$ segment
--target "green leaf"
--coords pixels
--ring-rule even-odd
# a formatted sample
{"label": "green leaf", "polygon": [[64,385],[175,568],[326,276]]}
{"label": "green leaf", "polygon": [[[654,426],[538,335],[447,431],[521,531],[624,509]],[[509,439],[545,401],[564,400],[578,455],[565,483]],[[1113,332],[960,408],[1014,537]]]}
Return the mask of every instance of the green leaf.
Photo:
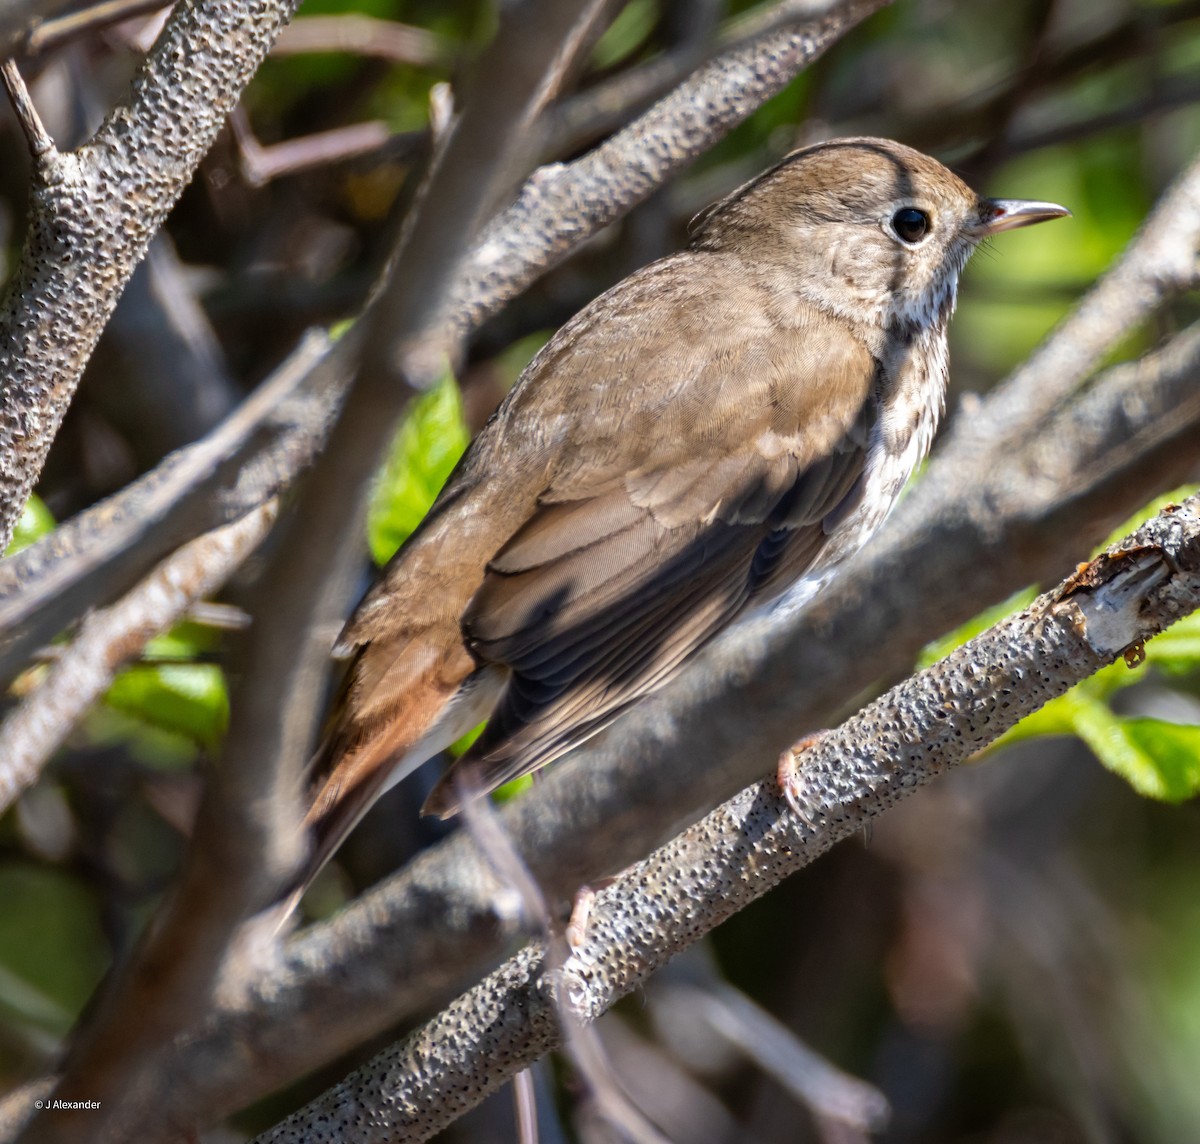
{"label": "green leaf", "polygon": [[631,0],[617,15],[596,44],[592,52],[592,65],[598,69],[605,70],[616,65],[640,47],[653,29],[658,17],[657,6],[652,0]]}
{"label": "green leaf", "polygon": [[417,399],[396,437],[372,496],[368,511],[368,541],[374,560],[383,565],[418,526],[470,441],[457,386],[449,372],[430,391]]}
{"label": "green leaf", "polygon": [[1142,796],[1177,803],[1200,792],[1200,728],[1148,718],[1128,718],[1115,715],[1103,702],[1081,703],[1076,709],[1075,730],[1107,768],[1124,778]]}
{"label": "green leaf", "polygon": [[500,804],[505,803],[519,796],[532,787],[535,778],[531,773],[514,779],[498,788],[493,793],[493,799]]}
{"label": "green leaf", "polygon": [[12,863],[0,866],[0,900],[5,904],[0,913],[0,1014],[26,1026],[61,1036],[66,1033],[103,974],[108,959],[94,901],[74,879],[55,869]]}
{"label": "green leaf", "polygon": [[464,735],[449,747],[449,753],[456,759],[462,756],[469,749],[482,733],[486,726],[486,719]]}
{"label": "green leaf", "polygon": [[506,390],[511,387],[536,355],[551,338],[553,330],[539,330],[515,341],[497,355],[493,363],[500,375]]}
{"label": "green leaf", "polygon": [[1177,622],[1146,644],[1147,660],[1168,674],[1181,675],[1194,673],[1200,665],[1200,613],[1193,613]]}
{"label": "green leaf", "polygon": [[227,690],[223,674],[217,666],[209,664],[180,663],[156,665],[151,661],[133,665],[117,676],[104,698],[107,705],[152,727],[182,736],[210,750],[217,746],[228,724],[229,707]]}
{"label": "green leaf", "polygon": [[54,529],[56,523],[53,516],[43,502],[35,495],[31,495],[25,505],[21,516],[15,527],[13,536],[4,555],[10,556],[29,546]]}
{"label": "green leaf", "polygon": [[[1173,676],[1193,675],[1200,669],[1200,614],[1189,615],[1146,644],[1145,662],[1131,669],[1122,659],[1091,676],[1023,720],[993,744],[994,749],[1042,736],[1076,734],[1090,747],[1104,766],[1123,777],[1143,796],[1177,802],[1200,793],[1200,728],[1149,719],[1118,716],[1107,704],[1113,694],[1144,679],[1151,667]],[[917,666],[927,667],[995,623],[1032,601],[1036,591],[1030,587],[980,615],[923,649]],[[1181,502],[1195,490],[1186,486],[1158,497],[1120,526],[1097,552],[1123,539],[1168,504]]]}

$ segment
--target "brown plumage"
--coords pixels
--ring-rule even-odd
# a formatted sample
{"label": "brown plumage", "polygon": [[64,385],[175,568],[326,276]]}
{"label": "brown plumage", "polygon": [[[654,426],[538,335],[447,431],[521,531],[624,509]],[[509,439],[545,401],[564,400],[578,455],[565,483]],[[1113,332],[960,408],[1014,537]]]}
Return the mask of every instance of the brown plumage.
{"label": "brown plumage", "polygon": [[490,715],[485,733],[435,789],[425,810],[446,816],[458,809],[452,770],[470,768],[472,786],[487,791],[570,750],[672,676],[695,651],[738,616],[800,585],[805,592],[877,527],[931,440],[945,386],[945,334],[960,269],[978,240],[998,230],[1068,213],[1050,204],[982,200],[936,161],[890,141],[840,140],[799,151],[702,215],[690,249],[638,271],[582,310],[540,352],[458,466],[422,526],[392,560],[345,630],[340,647],[354,656],[331,733],[316,760],[310,826],[315,844],[306,877],[321,866],[381,790]]}

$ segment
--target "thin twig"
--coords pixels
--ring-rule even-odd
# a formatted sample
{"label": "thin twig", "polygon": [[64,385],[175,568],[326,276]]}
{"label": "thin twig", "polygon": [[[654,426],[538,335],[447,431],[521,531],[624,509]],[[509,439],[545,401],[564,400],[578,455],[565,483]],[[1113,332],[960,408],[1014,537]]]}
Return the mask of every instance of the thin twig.
{"label": "thin twig", "polygon": [[1120,257],[1062,323],[1004,383],[992,390],[972,416],[959,419],[936,463],[950,480],[957,463],[1003,437],[1019,438],[1021,429],[1039,426],[1055,407],[1084,381],[1106,353],[1169,298],[1194,286],[1200,277],[1200,155],[1167,190]]}
{"label": "thin twig", "polygon": [[91,607],[106,603],[128,589],[156,563],[180,545],[253,509],[279,492],[310,459],[324,435],[336,392],[329,381],[328,337],[311,331],[275,372],[223,422],[200,441],[173,454],[121,492],[79,514],[30,547],[0,563],[0,677],[7,678],[18,672],[34,649],[47,642]]}
{"label": "thin twig", "polygon": [[454,290],[448,321],[455,331],[474,328],[590,236],[607,226],[632,205],[641,201],[793,79],[795,75],[870,14],[885,6],[891,0],[839,0],[819,6],[815,15],[810,5],[784,4],[787,19],[778,27],[751,39],[699,68],[690,78],[635,121],[588,154],[570,164],[545,166],[531,176],[515,202],[489,224]]}
{"label": "thin twig", "polygon": [[[1008,83],[993,93],[968,94],[951,105],[923,109],[918,120],[903,119],[893,125],[898,137],[922,149],[936,150],[947,147],[959,147],[965,142],[985,136],[1001,119],[1014,87],[1024,87],[1043,97],[1071,89],[1084,75],[1094,74],[1102,68],[1121,64],[1144,53],[1144,34],[1150,21],[1156,34],[1170,36],[1176,26],[1196,19],[1200,12],[1200,4],[1193,0],[1184,0],[1152,9],[1135,9],[1130,17],[1084,40],[1044,52],[1030,72],[1011,77]],[[968,157],[963,165],[969,169],[980,163],[986,149],[988,163],[1000,162],[1012,154],[1005,143],[994,148],[985,142],[979,151]]]}
{"label": "thin twig", "polygon": [[796,24],[810,24],[837,6],[832,0],[822,3],[811,0],[786,0],[780,3],[768,3],[727,20],[707,44],[688,41],[634,67],[624,70],[562,103],[552,114],[546,150],[551,156],[571,152],[627,123],[631,112],[670,92],[700,66],[718,56],[745,47]]}
{"label": "thin twig", "polygon": [[0,7],[0,59],[5,59],[18,50],[28,28],[53,13],[69,6],[73,0],[5,0]]}
{"label": "thin twig", "polygon": [[82,35],[137,16],[159,11],[174,0],[106,0],[63,16],[40,19],[29,28],[19,49],[19,55],[36,57]]}
{"label": "thin twig", "polygon": [[380,120],[363,122],[291,139],[265,147],[254,136],[243,108],[239,106],[230,116],[230,124],[239,149],[241,171],[247,183],[254,188],[261,188],[277,178],[367,155],[388,145],[394,138],[387,124]]}
{"label": "thin twig", "polygon": [[36,110],[15,60],[7,59],[0,65],[7,94],[20,124],[32,158],[39,168],[43,169],[56,153],[55,145],[45,128]]}
{"label": "thin twig", "polygon": [[[1052,125],[1015,132],[995,149],[1004,162],[1033,151],[1059,146],[1139,123],[1200,102],[1200,84],[1186,80],[1162,81],[1156,91],[1144,98],[1128,101],[1118,108]],[[991,161],[989,153],[967,155],[958,166],[970,173]]]}
{"label": "thin twig", "polygon": [[189,543],[165,561],[133,591],[111,607],[89,616],[71,646],[62,650],[43,680],[0,725],[0,813],[37,779],[41,769],[89,707],[109,686],[120,667],[134,658],[149,639],[165,630],[199,599],[218,589],[263,539],[275,517],[275,504],[269,503],[244,518]]}
{"label": "thin twig", "polygon": [[[464,818],[464,828],[507,890],[519,900],[525,925],[542,933],[547,955],[547,963],[553,971],[564,964],[570,953],[570,939],[552,919],[542,892],[504,830],[490,801],[469,789],[464,781],[459,790]],[[667,1144],[661,1136],[629,1100],[614,1077],[605,1052],[594,1031],[574,1021],[570,1006],[564,1002],[561,1009],[567,1053],[581,1081],[585,1084],[599,1114],[635,1144]],[[498,896],[497,909],[504,909]],[[529,1075],[523,1072],[515,1079]]]}
{"label": "thin twig", "polygon": [[384,59],[394,63],[423,67],[446,66],[453,58],[451,46],[445,38],[425,29],[355,13],[341,15],[297,17],[281,34],[271,52],[278,56],[324,52],[341,52]]}
{"label": "thin twig", "polygon": [[798,1039],[793,1032],[744,993],[720,979],[701,985],[676,985],[669,988],[684,995],[675,999],[701,1019],[713,1032],[730,1042],[803,1104],[819,1120],[829,1120],[847,1125],[862,1133],[879,1133],[886,1127],[890,1114],[888,1102],[878,1088],[843,1072]]}

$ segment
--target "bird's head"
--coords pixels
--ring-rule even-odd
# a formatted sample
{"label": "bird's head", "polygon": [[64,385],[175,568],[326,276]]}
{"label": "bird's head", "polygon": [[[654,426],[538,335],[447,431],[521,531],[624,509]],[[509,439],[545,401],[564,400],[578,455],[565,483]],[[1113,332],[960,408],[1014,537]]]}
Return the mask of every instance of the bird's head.
{"label": "bird's head", "polygon": [[694,245],[700,249],[724,249],[745,256],[749,265],[787,268],[788,289],[847,319],[885,325],[900,322],[925,326],[944,323],[953,308],[959,274],[977,244],[997,232],[1071,214],[1066,208],[1047,202],[982,198],[940,162],[897,142],[872,138],[850,138],[825,142],[797,151],[702,214],[694,225]]}

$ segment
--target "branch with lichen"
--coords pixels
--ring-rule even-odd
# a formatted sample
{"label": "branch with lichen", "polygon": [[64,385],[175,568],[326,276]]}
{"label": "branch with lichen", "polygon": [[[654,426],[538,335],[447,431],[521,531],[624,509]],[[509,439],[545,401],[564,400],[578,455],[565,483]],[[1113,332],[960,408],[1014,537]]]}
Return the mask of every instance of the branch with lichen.
{"label": "branch with lichen", "polygon": [[1033,603],[894,688],[784,765],[798,769],[792,813],[774,775],[747,788],[626,872],[595,896],[584,937],[561,966],[549,968],[543,943],[533,943],[403,1041],[385,1050],[322,1096],[259,1138],[260,1144],[313,1137],[354,1139],[364,1143],[426,1140],[562,1041],[562,1021],[591,1022],[638,986],[666,961],[892,805],[994,741],[1023,717],[1122,656],[1135,662],[1145,641],[1200,606],[1200,500],[1199,495],[1168,509]]}

